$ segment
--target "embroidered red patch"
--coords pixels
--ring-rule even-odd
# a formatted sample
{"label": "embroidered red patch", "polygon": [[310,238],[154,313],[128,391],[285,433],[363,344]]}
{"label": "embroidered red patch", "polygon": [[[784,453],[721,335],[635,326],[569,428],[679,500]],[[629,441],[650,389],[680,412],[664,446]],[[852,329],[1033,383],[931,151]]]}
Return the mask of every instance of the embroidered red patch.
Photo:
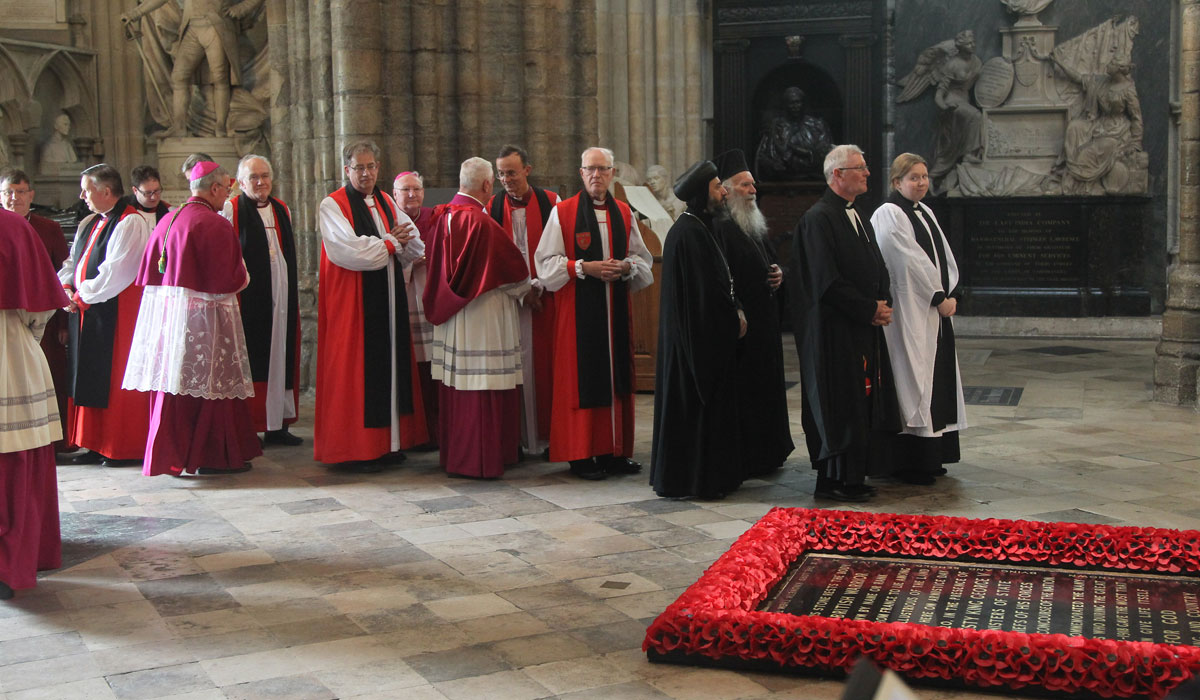
{"label": "embroidered red patch", "polygon": [[591,231],[587,230],[581,230],[575,232],[576,244],[581,249],[586,249],[590,248],[591,242]]}

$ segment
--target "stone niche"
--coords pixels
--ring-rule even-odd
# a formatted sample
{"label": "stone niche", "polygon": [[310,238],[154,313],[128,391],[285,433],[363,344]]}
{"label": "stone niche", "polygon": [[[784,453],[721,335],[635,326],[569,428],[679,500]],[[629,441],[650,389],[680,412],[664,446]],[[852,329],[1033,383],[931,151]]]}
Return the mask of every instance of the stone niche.
{"label": "stone niche", "polygon": [[18,167],[28,172],[35,183],[37,206],[61,209],[72,206],[78,200],[80,171],[104,158],[104,143],[99,132],[98,99],[93,87],[97,82],[96,52],[89,50],[55,44],[0,38],[0,166]]}
{"label": "stone niche", "polygon": [[[1079,316],[1144,315],[1161,312],[1165,299],[1165,269],[1169,103],[1171,13],[1154,0],[1053,0],[1037,3],[991,0],[963,4],[954,0],[896,0],[892,31],[895,86],[893,153],[916,152],[930,160],[934,195],[927,199],[948,223],[963,275],[962,313],[978,315]],[[940,106],[953,101],[956,119],[948,119]],[[969,59],[950,66],[949,59],[962,50]],[[954,88],[950,100],[940,86],[945,77]]]}
{"label": "stone niche", "polygon": [[[809,0],[802,2],[717,0],[714,6],[714,155],[735,147],[744,150],[758,181],[759,203],[769,223],[769,235],[785,270],[790,266],[791,235],[803,213],[818,199],[826,187],[820,169],[823,151],[814,166],[771,172],[755,160],[765,139],[771,138],[772,127],[788,119],[811,130],[826,129],[831,144],[855,143],[864,149],[873,168],[883,147],[882,93],[876,88],[883,82],[885,2],[878,1]],[[803,119],[789,112],[786,90],[799,87],[805,98]],[[862,199],[867,212],[879,201],[883,176],[878,169],[872,172],[871,193]],[[814,120],[824,122],[824,127],[815,126]]]}

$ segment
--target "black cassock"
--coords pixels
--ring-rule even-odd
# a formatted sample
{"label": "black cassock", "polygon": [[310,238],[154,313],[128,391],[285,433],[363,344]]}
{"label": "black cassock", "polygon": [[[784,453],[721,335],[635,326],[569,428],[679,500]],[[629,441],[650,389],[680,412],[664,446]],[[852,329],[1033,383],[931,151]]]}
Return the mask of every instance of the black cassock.
{"label": "black cassock", "polygon": [[763,475],[777,469],[794,449],[785,388],[780,317],[781,288],[773,291],[767,283],[769,267],[776,260],[765,240],[750,237],[730,218],[722,217],[717,220],[717,234],[724,248],[734,281],[735,293],[747,320],[747,333],[739,344],[736,363],[736,377],[741,459],[747,478]]}
{"label": "black cassock", "polygon": [[863,230],[857,232],[846,212],[848,202],[828,188],[820,200],[803,215],[792,244],[796,263],[791,276],[793,323],[802,377],[802,422],[812,466],[825,476],[849,483],[861,483],[864,476],[889,474],[886,446],[900,427],[899,412],[883,328],[871,324],[878,300],[891,300],[889,276],[868,219],[858,212]]}
{"label": "black cassock", "polygon": [[658,496],[715,498],[735,490],[745,477],[740,466],[735,376],[739,323],[729,270],[707,214],[689,212],[681,215],[667,235],[662,264],[660,313],[650,482]]}

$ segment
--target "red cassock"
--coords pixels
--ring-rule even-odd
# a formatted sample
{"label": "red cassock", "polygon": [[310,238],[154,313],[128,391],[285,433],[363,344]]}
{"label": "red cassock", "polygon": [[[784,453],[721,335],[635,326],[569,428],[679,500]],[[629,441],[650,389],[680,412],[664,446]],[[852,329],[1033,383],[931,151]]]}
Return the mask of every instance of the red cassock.
{"label": "red cassock", "polygon": [[[149,476],[167,474],[180,476],[184,471],[194,473],[198,468],[234,469],[263,453],[255,433],[246,401],[240,398],[209,398],[156,391],[150,394],[150,423],[144,450],[143,474]],[[179,209],[177,215],[160,220],[151,236],[144,253],[136,282],[140,286],[171,286],[214,295],[234,294],[246,284],[247,277],[238,240],[230,223],[201,198],[193,197]],[[159,272],[160,257],[165,245],[166,252],[165,272]],[[175,332],[187,332],[188,328],[174,328]]]}
{"label": "red cassock", "polygon": [[[318,308],[318,346],[314,432],[314,460],[329,464],[376,459],[392,452],[390,427],[364,427],[364,327],[362,273],[344,268],[329,260],[323,242],[321,249]],[[420,389],[420,380],[412,349],[411,333],[405,333],[397,341],[409,344],[409,372],[411,376],[412,412],[399,415],[400,446],[404,450],[430,441]],[[344,188],[331,194],[348,222],[354,221]],[[375,190],[376,204],[388,208],[394,222],[397,209],[390,196]],[[395,275],[401,282],[397,289],[396,304],[408,305],[400,268],[397,262]],[[387,362],[388,357],[380,357],[378,362]],[[379,301],[386,307],[387,297]]]}
{"label": "red cassock", "polygon": [[[541,298],[542,310],[532,312],[534,371],[534,379],[536,390],[537,422],[539,439],[548,440],[550,435],[553,388],[553,358],[555,314],[555,293],[543,292]],[[529,200],[524,206],[526,218],[528,265],[531,276],[536,277],[534,254],[541,239],[544,225],[540,202],[532,187]],[[501,226],[513,238],[512,219],[513,203],[506,194],[493,196],[487,208],[495,220],[498,211],[497,200],[503,203]],[[543,190],[550,207],[558,203],[558,194]]]}
{"label": "red cassock", "polygon": [[[146,394],[122,389],[121,385],[136,324],[142,293],[141,286],[131,284],[106,304],[116,304],[115,327],[111,337],[111,361],[106,368],[108,389],[106,405],[87,405],[87,399],[79,400],[84,382],[89,382],[88,371],[81,367],[74,372],[74,397],[68,401],[68,442],[116,460],[137,460],[143,457],[149,424],[149,402]],[[92,272],[104,258],[105,250],[100,249],[103,222],[89,231],[91,240],[81,240],[82,225],[76,243],[85,254],[75,257],[78,262],[76,286]],[[97,309],[93,308],[70,315],[69,322],[75,326],[70,330],[86,335],[76,352],[84,356],[95,351],[87,335],[90,322],[88,312],[96,314]],[[135,207],[125,205],[124,211],[115,217],[118,224],[128,216],[139,216]],[[107,236],[102,243],[106,246]]]}
{"label": "red cassock", "polygon": [[[575,460],[610,454],[621,457],[630,457],[633,451],[634,407],[632,391],[612,397],[612,405],[593,408],[580,408],[579,366],[577,346],[576,285],[578,280],[572,273],[567,284],[556,292],[556,303],[553,375],[553,399],[550,444],[550,460],[557,462]],[[570,270],[574,270],[575,262],[577,212],[580,205],[591,206],[591,199],[584,192],[560,202],[556,207]],[[623,249],[629,250],[629,232],[633,223],[632,212],[627,204],[617,201],[617,206],[623,219],[626,233]],[[633,347],[631,339],[626,347],[613,347],[613,353],[627,353],[629,366],[633,366]],[[611,313],[606,316],[585,322],[609,325],[609,337],[613,338]],[[632,308],[627,296],[629,327],[625,337],[632,339]],[[613,225],[607,226],[610,252],[615,249],[612,238]],[[613,304],[612,288],[608,285],[608,303]],[[587,235],[588,231],[579,231],[580,235]]]}

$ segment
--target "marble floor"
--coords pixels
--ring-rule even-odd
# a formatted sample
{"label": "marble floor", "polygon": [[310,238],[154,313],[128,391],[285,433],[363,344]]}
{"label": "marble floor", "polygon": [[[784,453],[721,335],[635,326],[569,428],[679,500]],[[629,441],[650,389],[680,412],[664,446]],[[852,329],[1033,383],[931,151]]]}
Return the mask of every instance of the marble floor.
{"label": "marble floor", "polygon": [[[546,698],[839,698],[839,682],[650,664],[639,649],[646,625],[750,525],[773,506],[835,506],[812,500],[813,474],[801,453],[770,479],[752,481],[722,502],[658,500],[640,475],[589,483],[571,478],[563,465],[528,460],[497,481],[479,482],[445,478],[434,454],[411,454],[406,464],[373,476],[335,473],[311,461],[311,442],[300,448],[270,448],[247,475],[201,478],[142,477],[137,469],[59,468],[66,566],[43,577],[38,588],[0,605],[0,699],[263,698]],[[1151,403],[1152,342],[988,338],[959,341],[963,380],[977,400],[998,404],[969,406],[970,429],[963,436],[963,461],[933,488],[881,483],[878,500],[861,507],[876,511],[1200,528],[1200,417],[1192,410]],[[651,396],[639,396],[637,458],[648,463]],[[998,697],[918,688],[922,700]],[[800,442],[798,386],[790,388],[795,438]],[[296,433],[311,438],[310,401]],[[795,379],[795,356],[788,338],[789,376]]]}

